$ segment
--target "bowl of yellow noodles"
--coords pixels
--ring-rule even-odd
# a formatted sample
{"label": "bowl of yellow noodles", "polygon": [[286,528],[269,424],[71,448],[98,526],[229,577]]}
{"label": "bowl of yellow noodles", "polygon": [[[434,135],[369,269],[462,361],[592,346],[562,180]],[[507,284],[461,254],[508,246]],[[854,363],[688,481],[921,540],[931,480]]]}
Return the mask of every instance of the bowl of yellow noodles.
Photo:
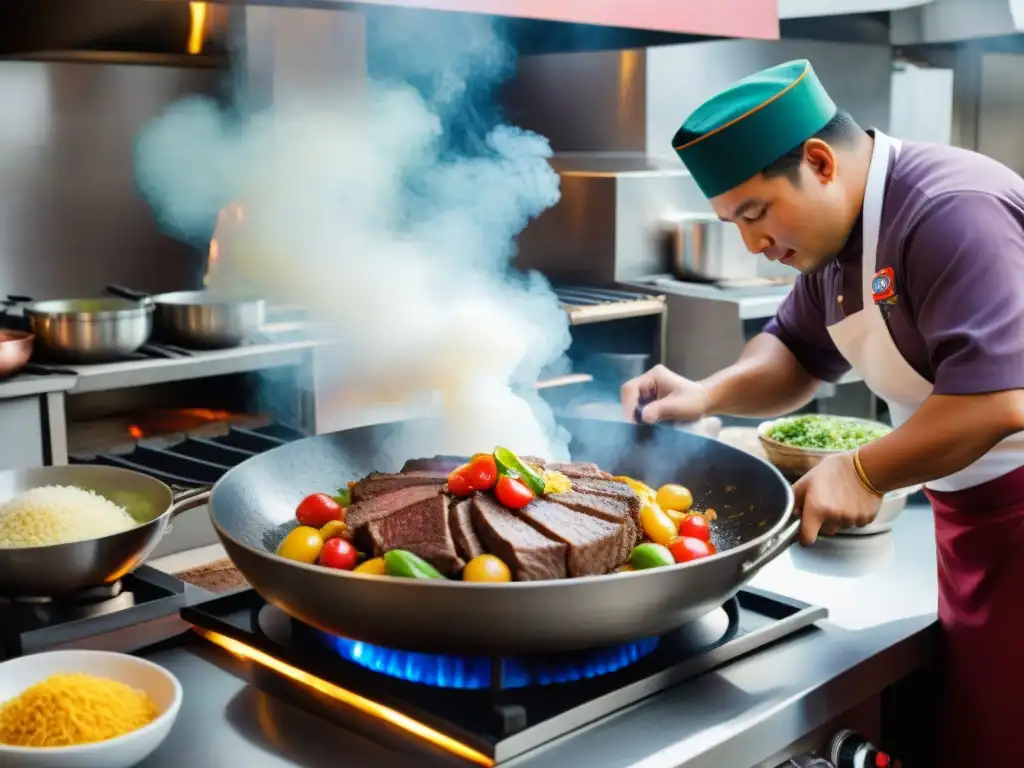
{"label": "bowl of yellow noodles", "polygon": [[181,708],[182,694],[181,684],[169,671],[147,660],[126,654],[84,650],[61,650],[25,656],[0,664],[0,768],[133,768],[156,750],[167,737]]}

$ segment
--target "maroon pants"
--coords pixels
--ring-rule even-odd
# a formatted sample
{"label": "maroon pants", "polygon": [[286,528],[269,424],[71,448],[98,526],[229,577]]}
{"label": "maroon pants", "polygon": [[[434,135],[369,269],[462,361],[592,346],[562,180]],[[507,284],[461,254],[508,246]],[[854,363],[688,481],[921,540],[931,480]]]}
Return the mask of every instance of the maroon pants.
{"label": "maroon pants", "polygon": [[940,730],[940,764],[945,768],[1024,768],[1024,466],[1004,476],[964,491],[950,492],[926,491],[935,514],[939,588],[939,618],[944,631],[944,689],[943,718]]}

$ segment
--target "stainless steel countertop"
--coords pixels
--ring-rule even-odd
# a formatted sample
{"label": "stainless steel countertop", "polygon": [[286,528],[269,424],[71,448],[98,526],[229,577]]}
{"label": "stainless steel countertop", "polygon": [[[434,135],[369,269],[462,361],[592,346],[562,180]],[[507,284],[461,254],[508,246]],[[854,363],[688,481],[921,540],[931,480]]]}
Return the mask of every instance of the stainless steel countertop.
{"label": "stainless steel countertop", "polygon": [[229,349],[201,351],[192,356],[171,358],[157,358],[88,365],[59,365],[76,375],[19,375],[0,383],[0,399],[14,398],[63,391],[73,394],[223,375],[302,363],[307,351],[324,343],[315,339],[251,344]]}
{"label": "stainless steel countertop", "polygon": [[20,374],[4,381],[0,381],[0,400],[18,398],[71,390],[77,382],[76,376],[54,374],[50,375]]}
{"label": "stainless steel countertop", "polygon": [[[892,533],[822,542],[810,549],[792,548],[758,575],[752,585],[830,608],[831,617],[818,628],[653,697],[565,740],[506,764],[526,768],[558,768],[575,763],[594,768],[745,768],[768,758],[929,661],[937,602],[932,514],[927,506],[910,506],[897,521]],[[176,674],[186,690],[180,717],[164,746],[139,768],[176,768],[181,765],[239,765],[244,762],[268,768],[384,765],[395,768],[432,765],[421,756],[394,751],[264,694],[247,685],[247,670],[215,649],[200,647],[157,652],[150,657]]]}

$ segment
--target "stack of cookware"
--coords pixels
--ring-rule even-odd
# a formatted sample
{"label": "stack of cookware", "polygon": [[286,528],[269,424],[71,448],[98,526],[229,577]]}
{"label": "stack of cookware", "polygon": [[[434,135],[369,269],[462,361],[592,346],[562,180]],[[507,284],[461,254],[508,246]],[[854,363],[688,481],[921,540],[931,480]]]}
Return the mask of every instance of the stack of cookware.
{"label": "stack of cookware", "polygon": [[12,374],[27,362],[33,348],[49,361],[71,364],[89,364],[111,362],[129,357],[150,340],[191,349],[221,349],[239,346],[265,323],[266,303],[263,298],[241,298],[200,290],[149,295],[119,286],[108,286],[105,297],[97,298],[33,301],[27,297],[9,296],[5,307],[20,311],[24,318],[25,330],[0,331],[0,377]]}

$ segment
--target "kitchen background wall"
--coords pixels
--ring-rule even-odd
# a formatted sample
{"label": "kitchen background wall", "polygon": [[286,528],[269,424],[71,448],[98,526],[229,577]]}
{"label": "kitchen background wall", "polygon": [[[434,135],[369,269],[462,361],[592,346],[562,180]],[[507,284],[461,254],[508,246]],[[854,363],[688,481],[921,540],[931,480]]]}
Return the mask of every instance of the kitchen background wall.
{"label": "kitchen background wall", "polygon": [[[153,291],[197,286],[204,264],[203,251],[161,235],[149,210],[133,189],[131,151],[136,132],[147,120],[186,94],[221,95],[228,75],[224,66],[134,63],[126,56],[124,64],[110,61],[0,61],[0,89],[6,106],[0,126],[0,293],[25,294],[39,298],[91,294],[114,281]],[[745,73],[797,56],[808,56],[837,100],[862,122],[901,133],[901,125],[910,133],[921,109],[906,109],[906,100],[893,100],[893,49],[883,44],[788,39],[774,42],[727,40],[627,50],[525,57],[505,99],[514,120],[547,136],[558,153],[595,152],[645,156],[651,166],[678,167],[667,146],[681,116],[708,94]],[[988,153],[1018,170],[1024,170],[1024,147],[1016,131],[1024,101],[1019,55],[987,53],[975,43],[916,53],[917,60],[942,66],[953,74],[954,99],[929,98],[918,103],[949,104],[951,141]],[[930,87],[950,90],[938,79]]]}
{"label": "kitchen background wall", "polygon": [[205,253],[160,234],[147,205],[134,191],[132,162],[133,141],[142,124],[188,93],[215,96],[221,92],[226,72],[215,68],[139,64],[54,61],[1,61],[0,66],[0,96],[4,105],[0,128],[0,294],[20,294],[39,299],[94,295],[112,281],[149,291],[184,289],[198,284],[205,264]]}

